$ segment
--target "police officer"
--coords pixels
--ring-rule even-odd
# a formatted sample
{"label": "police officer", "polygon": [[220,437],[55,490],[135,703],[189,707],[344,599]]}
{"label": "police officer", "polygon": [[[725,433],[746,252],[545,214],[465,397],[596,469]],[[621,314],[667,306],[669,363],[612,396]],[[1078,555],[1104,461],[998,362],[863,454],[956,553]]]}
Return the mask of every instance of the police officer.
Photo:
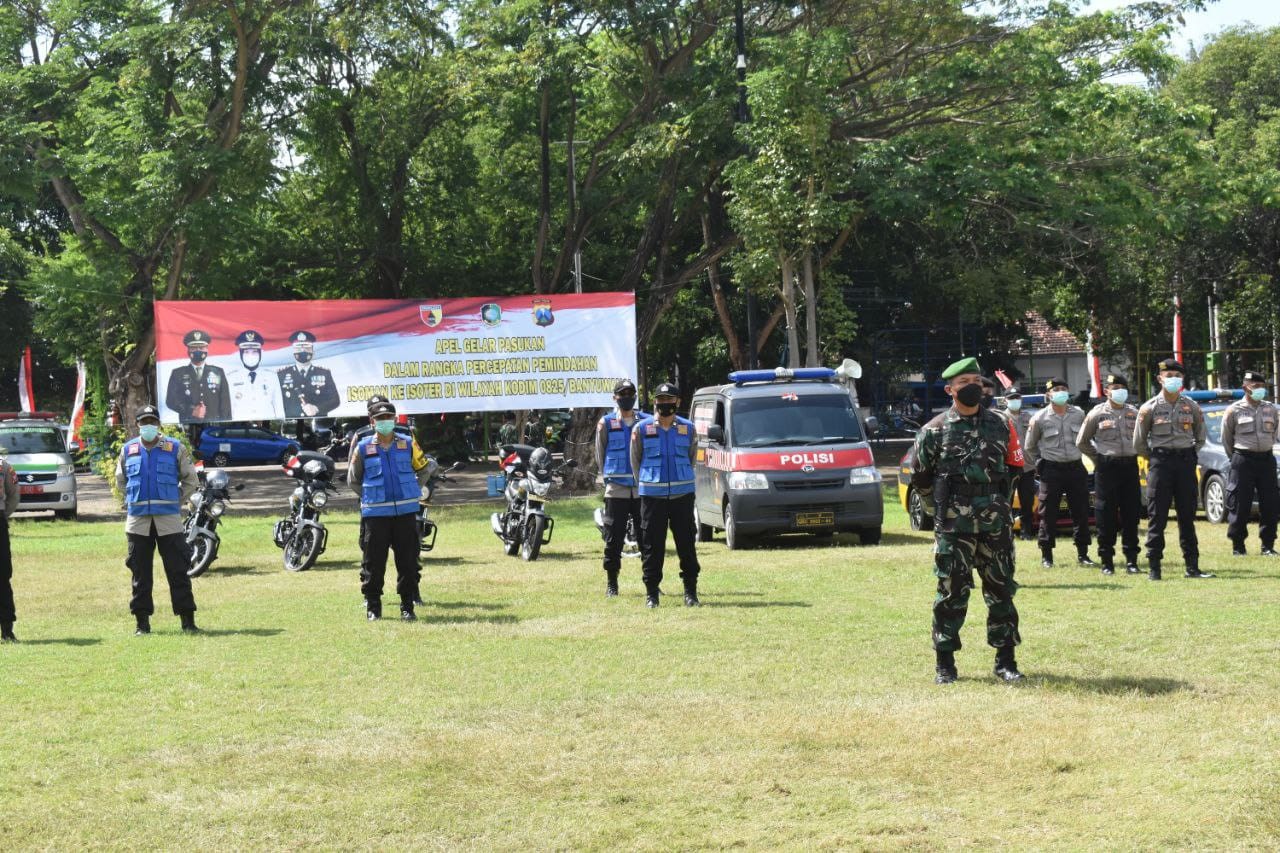
{"label": "police officer", "polygon": [[1034,466],[1039,478],[1038,496],[1041,512],[1039,543],[1042,555],[1042,567],[1051,568],[1054,564],[1053,553],[1058,515],[1061,498],[1065,494],[1072,519],[1074,539],[1080,565],[1090,566],[1094,565],[1088,554],[1091,538],[1088,517],[1089,508],[1088,475],[1083,465],[1077,439],[1085,418],[1083,410],[1069,403],[1070,395],[1066,380],[1054,378],[1045,383],[1049,404],[1030,419],[1024,451],[1028,464]]}
{"label": "police officer", "polygon": [[227,377],[235,420],[273,420],[283,417],[283,406],[278,378],[261,367],[263,339],[260,333],[254,330],[245,330],[234,339],[238,348],[241,367],[232,369]]}
{"label": "police officer", "polygon": [[1212,574],[1200,572],[1198,565],[1198,540],[1194,524],[1198,492],[1196,473],[1198,451],[1206,442],[1207,432],[1203,415],[1199,405],[1182,393],[1185,372],[1181,363],[1169,357],[1157,365],[1161,392],[1140,406],[1133,441],[1137,455],[1149,458],[1148,483],[1148,529],[1146,543],[1150,580],[1162,580],[1161,565],[1165,543],[1164,533],[1171,503],[1177,508],[1180,543],[1188,578],[1210,578]]}
{"label": "police officer", "polygon": [[211,338],[204,330],[191,330],[184,336],[183,341],[188,350],[190,363],[177,368],[171,373],[166,390],[165,405],[177,414],[181,422],[187,423],[216,422],[230,420],[232,416],[229,392],[225,372],[219,366],[206,364]]}
{"label": "police officer", "polygon": [[7,460],[0,459],[0,477],[3,481],[4,499],[3,514],[0,518],[0,642],[18,642],[13,627],[16,617],[16,612],[11,582],[12,574],[12,561],[9,537],[8,519],[17,508],[20,498],[20,490],[14,469]]}
{"label": "police officer", "polygon": [[415,604],[419,599],[420,566],[418,562],[419,544],[417,517],[422,484],[428,473],[427,464],[415,470],[416,444],[411,438],[394,434],[396,409],[389,400],[371,405],[369,418],[376,432],[358,442],[348,468],[348,484],[361,496],[361,514],[366,536],[361,574],[361,591],[366,603],[366,617],[370,622],[381,618],[381,600],[388,550],[394,553],[397,575],[397,590],[401,603],[401,618],[406,621],[416,620]]}
{"label": "police officer", "polygon": [[679,555],[685,606],[701,606],[696,592],[700,570],[695,545],[693,460],[696,450],[693,425],[689,420],[676,415],[680,394],[678,387],[670,382],[658,385],[654,398],[655,414],[642,420],[633,428],[630,446],[631,470],[636,472],[640,497],[640,539],[643,579],[646,589],[646,607],[658,608],[665,555],[667,531],[669,526]]}
{"label": "police officer", "polygon": [[[1026,541],[1033,540],[1035,498],[1037,485],[1034,470],[1024,468],[1015,479],[1014,487],[1018,497],[1020,525],[1019,538]],[[1015,387],[1009,389],[1005,395],[1007,414],[1017,436],[1020,448],[1025,446],[1031,414],[1022,408],[1023,402],[1021,392]]]}
{"label": "police officer", "polygon": [[1246,552],[1247,526],[1256,490],[1260,511],[1259,534],[1262,555],[1277,556],[1274,547],[1280,508],[1280,490],[1277,485],[1276,461],[1273,452],[1280,423],[1277,407],[1266,400],[1267,381],[1260,373],[1245,372],[1243,379],[1244,398],[1230,405],[1222,419],[1222,445],[1231,458],[1226,489],[1226,504],[1228,512],[1227,534],[1233,545],[1233,555],[1242,557]]}
{"label": "police officer", "polygon": [[1133,437],[1139,410],[1128,402],[1128,382],[1122,375],[1108,374],[1104,386],[1107,399],[1093,407],[1086,416],[1076,441],[1077,448],[1094,463],[1095,481],[1095,508],[1102,575],[1113,575],[1118,521],[1126,569],[1129,574],[1138,574],[1138,521],[1141,509],[1141,487]]}
{"label": "police officer", "polygon": [[911,481],[935,519],[934,571],[938,581],[932,621],[932,640],[936,656],[936,684],[952,684],[958,677],[953,653],[961,648],[960,631],[965,621],[975,567],[981,577],[983,596],[988,605],[987,642],[996,649],[994,674],[1003,681],[1021,680],[1014,649],[1020,642],[1018,613],[1013,600],[1016,590],[1009,496],[1012,479],[1021,473],[1024,459],[1013,443],[1008,425],[992,411],[981,408],[982,392],[979,364],[971,357],[951,364],[942,374],[954,405],[928,422],[916,436]]}
{"label": "police officer", "polygon": [[290,334],[295,365],[277,371],[286,419],[324,417],[340,405],[340,395],[331,371],[313,364],[317,337],[309,331],[301,330]]}
{"label": "police officer", "polygon": [[190,567],[190,553],[183,534],[180,507],[197,490],[198,482],[190,454],[182,443],[161,435],[158,409],[149,405],[138,410],[136,417],[140,434],[122,446],[115,474],[117,486],[124,493],[127,513],[126,534],[128,549],[126,564],[132,573],[131,612],[136,616],[136,635],[150,634],[150,617],[153,613],[153,558],[155,550],[159,550],[169,587],[173,612],[180,617],[182,630],[191,633],[199,630],[194,621],[196,606],[187,572]]}
{"label": "police officer", "polygon": [[606,573],[606,597],[618,596],[618,577],[621,566],[621,555],[628,519],[632,520],[637,536],[641,526],[640,504],[631,462],[630,441],[634,425],[643,415],[635,412],[636,387],[630,379],[622,379],[615,385],[613,396],[616,406],[615,410],[606,414],[598,421],[595,442],[595,460],[604,482],[604,530],[605,540],[603,566]]}

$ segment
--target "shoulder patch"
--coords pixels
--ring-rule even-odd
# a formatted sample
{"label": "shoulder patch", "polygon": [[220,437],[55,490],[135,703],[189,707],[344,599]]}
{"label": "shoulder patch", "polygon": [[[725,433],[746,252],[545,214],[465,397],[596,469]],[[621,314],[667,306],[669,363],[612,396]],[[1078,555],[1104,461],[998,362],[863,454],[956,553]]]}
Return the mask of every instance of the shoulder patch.
{"label": "shoulder patch", "polygon": [[683,435],[688,435],[688,427],[683,424],[677,424],[677,430],[678,434]]}
{"label": "shoulder patch", "polygon": [[140,454],[140,444],[136,442],[131,442],[128,446],[127,455],[136,455]]}
{"label": "shoulder patch", "polygon": [[167,438],[162,438],[160,444],[161,449],[167,452],[173,450],[173,444],[171,440]]}
{"label": "shoulder patch", "polygon": [[378,451],[376,445],[371,442],[365,446],[365,456],[376,456]]}
{"label": "shoulder patch", "polygon": [[396,443],[397,449],[402,450],[408,450],[408,445],[407,441],[403,439],[399,439]]}
{"label": "shoulder patch", "polygon": [[645,435],[657,435],[657,426],[655,422],[651,422],[646,424]]}

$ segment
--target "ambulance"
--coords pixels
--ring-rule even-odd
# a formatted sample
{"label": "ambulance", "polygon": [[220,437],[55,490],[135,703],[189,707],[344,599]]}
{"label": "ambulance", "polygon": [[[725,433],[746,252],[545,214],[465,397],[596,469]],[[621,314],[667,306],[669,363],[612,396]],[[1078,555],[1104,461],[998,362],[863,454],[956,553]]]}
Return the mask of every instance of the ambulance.
{"label": "ambulance", "polygon": [[824,368],[733,371],[727,384],[697,389],[690,404],[690,417],[697,433],[695,509],[699,541],[710,541],[716,530],[724,530],[729,549],[743,548],[755,537],[802,532],[826,537],[836,532],[856,532],[864,545],[880,542],[883,520],[882,484],[852,392],[835,370]]}

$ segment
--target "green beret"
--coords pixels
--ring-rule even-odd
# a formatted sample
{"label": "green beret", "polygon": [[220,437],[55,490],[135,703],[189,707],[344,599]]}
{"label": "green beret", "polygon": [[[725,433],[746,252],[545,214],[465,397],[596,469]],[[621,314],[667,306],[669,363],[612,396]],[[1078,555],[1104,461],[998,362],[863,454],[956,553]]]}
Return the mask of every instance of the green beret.
{"label": "green beret", "polygon": [[981,374],[981,369],[976,359],[972,357],[968,357],[955,362],[948,366],[941,374],[941,378],[948,380],[963,374]]}

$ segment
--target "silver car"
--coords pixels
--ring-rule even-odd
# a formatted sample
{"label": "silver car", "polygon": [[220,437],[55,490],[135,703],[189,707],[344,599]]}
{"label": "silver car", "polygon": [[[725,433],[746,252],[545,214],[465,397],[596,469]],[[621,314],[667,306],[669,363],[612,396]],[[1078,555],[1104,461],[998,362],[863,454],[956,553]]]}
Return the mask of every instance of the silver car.
{"label": "silver car", "polygon": [[77,512],[77,493],[73,459],[68,451],[63,433],[56,421],[37,418],[17,418],[0,421],[0,455],[5,457],[15,470],[20,488],[19,512],[30,511],[54,511],[58,518],[75,519]]}

